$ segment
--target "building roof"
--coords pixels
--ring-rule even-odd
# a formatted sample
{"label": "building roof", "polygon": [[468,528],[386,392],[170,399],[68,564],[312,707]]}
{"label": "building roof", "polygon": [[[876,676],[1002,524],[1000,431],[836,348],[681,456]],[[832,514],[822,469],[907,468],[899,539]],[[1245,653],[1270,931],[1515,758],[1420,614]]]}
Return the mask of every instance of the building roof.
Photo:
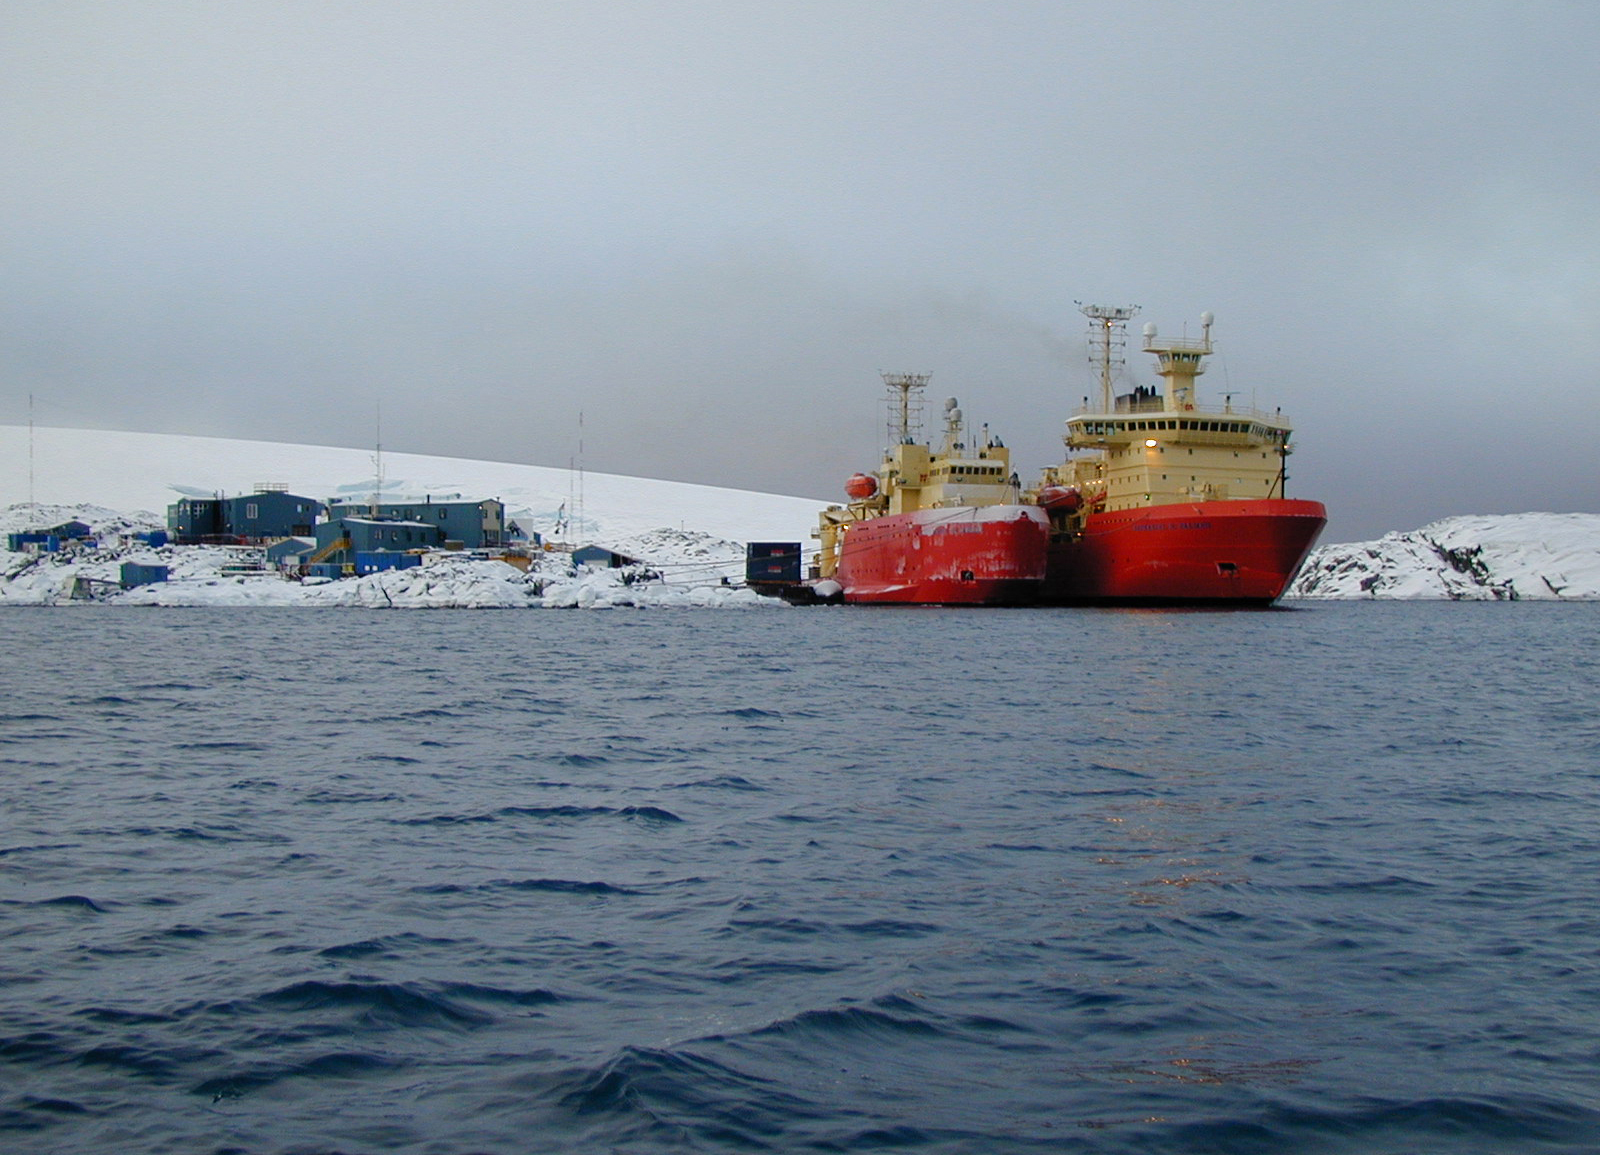
{"label": "building roof", "polygon": [[406,528],[417,528],[429,530],[435,530],[439,527],[430,522],[387,519],[378,518],[344,517],[334,519],[341,522],[358,525]]}

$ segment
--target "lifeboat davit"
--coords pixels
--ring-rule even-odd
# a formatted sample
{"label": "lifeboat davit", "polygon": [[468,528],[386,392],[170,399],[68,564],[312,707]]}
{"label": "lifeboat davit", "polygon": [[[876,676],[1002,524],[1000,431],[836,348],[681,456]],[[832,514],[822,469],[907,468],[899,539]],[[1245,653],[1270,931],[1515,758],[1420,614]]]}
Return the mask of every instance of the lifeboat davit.
{"label": "lifeboat davit", "polygon": [[1082,494],[1074,487],[1066,487],[1051,485],[1040,489],[1035,500],[1039,506],[1050,511],[1076,512],[1082,505]]}
{"label": "lifeboat davit", "polygon": [[873,497],[878,491],[878,483],[875,477],[868,474],[857,472],[848,478],[844,487],[846,495],[853,500],[863,500]]}

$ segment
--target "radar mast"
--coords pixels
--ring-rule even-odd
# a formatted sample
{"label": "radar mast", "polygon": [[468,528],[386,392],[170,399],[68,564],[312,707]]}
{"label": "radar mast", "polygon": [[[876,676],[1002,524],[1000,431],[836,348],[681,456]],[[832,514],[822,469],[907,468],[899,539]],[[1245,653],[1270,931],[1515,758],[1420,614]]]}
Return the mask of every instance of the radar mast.
{"label": "radar mast", "polygon": [[1099,367],[1101,390],[1101,412],[1111,412],[1113,397],[1112,380],[1125,366],[1126,322],[1138,314],[1140,307],[1136,305],[1122,306],[1086,305],[1082,302],[1075,302],[1090,322],[1090,362]]}
{"label": "radar mast", "polygon": [[921,419],[924,403],[922,394],[932,374],[886,373],[881,375],[887,389],[888,413],[888,433],[891,445],[912,444],[915,440],[915,433],[921,429]]}

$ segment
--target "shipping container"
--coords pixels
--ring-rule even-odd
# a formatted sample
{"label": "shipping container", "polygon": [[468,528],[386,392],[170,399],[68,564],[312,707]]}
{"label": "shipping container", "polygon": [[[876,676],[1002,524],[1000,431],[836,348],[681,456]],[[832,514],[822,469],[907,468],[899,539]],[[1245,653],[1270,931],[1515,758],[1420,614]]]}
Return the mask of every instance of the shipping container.
{"label": "shipping container", "polygon": [[745,577],[748,584],[774,583],[797,584],[801,581],[801,544],[797,542],[752,542],[747,544],[746,570]]}
{"label": "shipping container", "polygon": [[169,581],[169,566],[162,564],[154,564],[131,562],[122,562],[120,569],[120,584],[122,588],[129,589],[139,586]]}
{"label": "shipping container", "polygon": [[358,575],[365,575],[385,570],[411,568],[421,565],[421,554],[384,551],[358,551],[355,555],[355,570]]}

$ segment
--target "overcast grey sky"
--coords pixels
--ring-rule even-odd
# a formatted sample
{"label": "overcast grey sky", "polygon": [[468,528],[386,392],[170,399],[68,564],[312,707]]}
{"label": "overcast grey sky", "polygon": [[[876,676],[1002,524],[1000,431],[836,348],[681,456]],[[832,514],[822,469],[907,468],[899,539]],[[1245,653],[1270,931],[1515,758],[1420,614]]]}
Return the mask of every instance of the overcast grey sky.
{"label": "overcast grey sky", "polygon": [[[1218,350],[1202,391],[1284,408],[1298,423],[1290,493],[1328,502],[1331,541],[1367,537],[1453,513],[1600,509],[1600,67],[1600,5],[1590,0],[1502,3],[1081,3],[1076,0],[795,0],[791,2],[139,2],[7,1],[0,9],[2,422],[38,423],[367,446],[380,403],[386,448],[562,466],[577,453],[582,410],[585,468],[834,498],[849,471],[874,465],[883,440],[878,370],[931,371],[935,401],[952,394],[1014,447],[1025,478],[1060,456],[1061,422],[1092,386],[1075,300],[1137,305],[1169,334],[1214,311]],[[1145,354],[1129,351],[1135,381],[1152,382]]]}

